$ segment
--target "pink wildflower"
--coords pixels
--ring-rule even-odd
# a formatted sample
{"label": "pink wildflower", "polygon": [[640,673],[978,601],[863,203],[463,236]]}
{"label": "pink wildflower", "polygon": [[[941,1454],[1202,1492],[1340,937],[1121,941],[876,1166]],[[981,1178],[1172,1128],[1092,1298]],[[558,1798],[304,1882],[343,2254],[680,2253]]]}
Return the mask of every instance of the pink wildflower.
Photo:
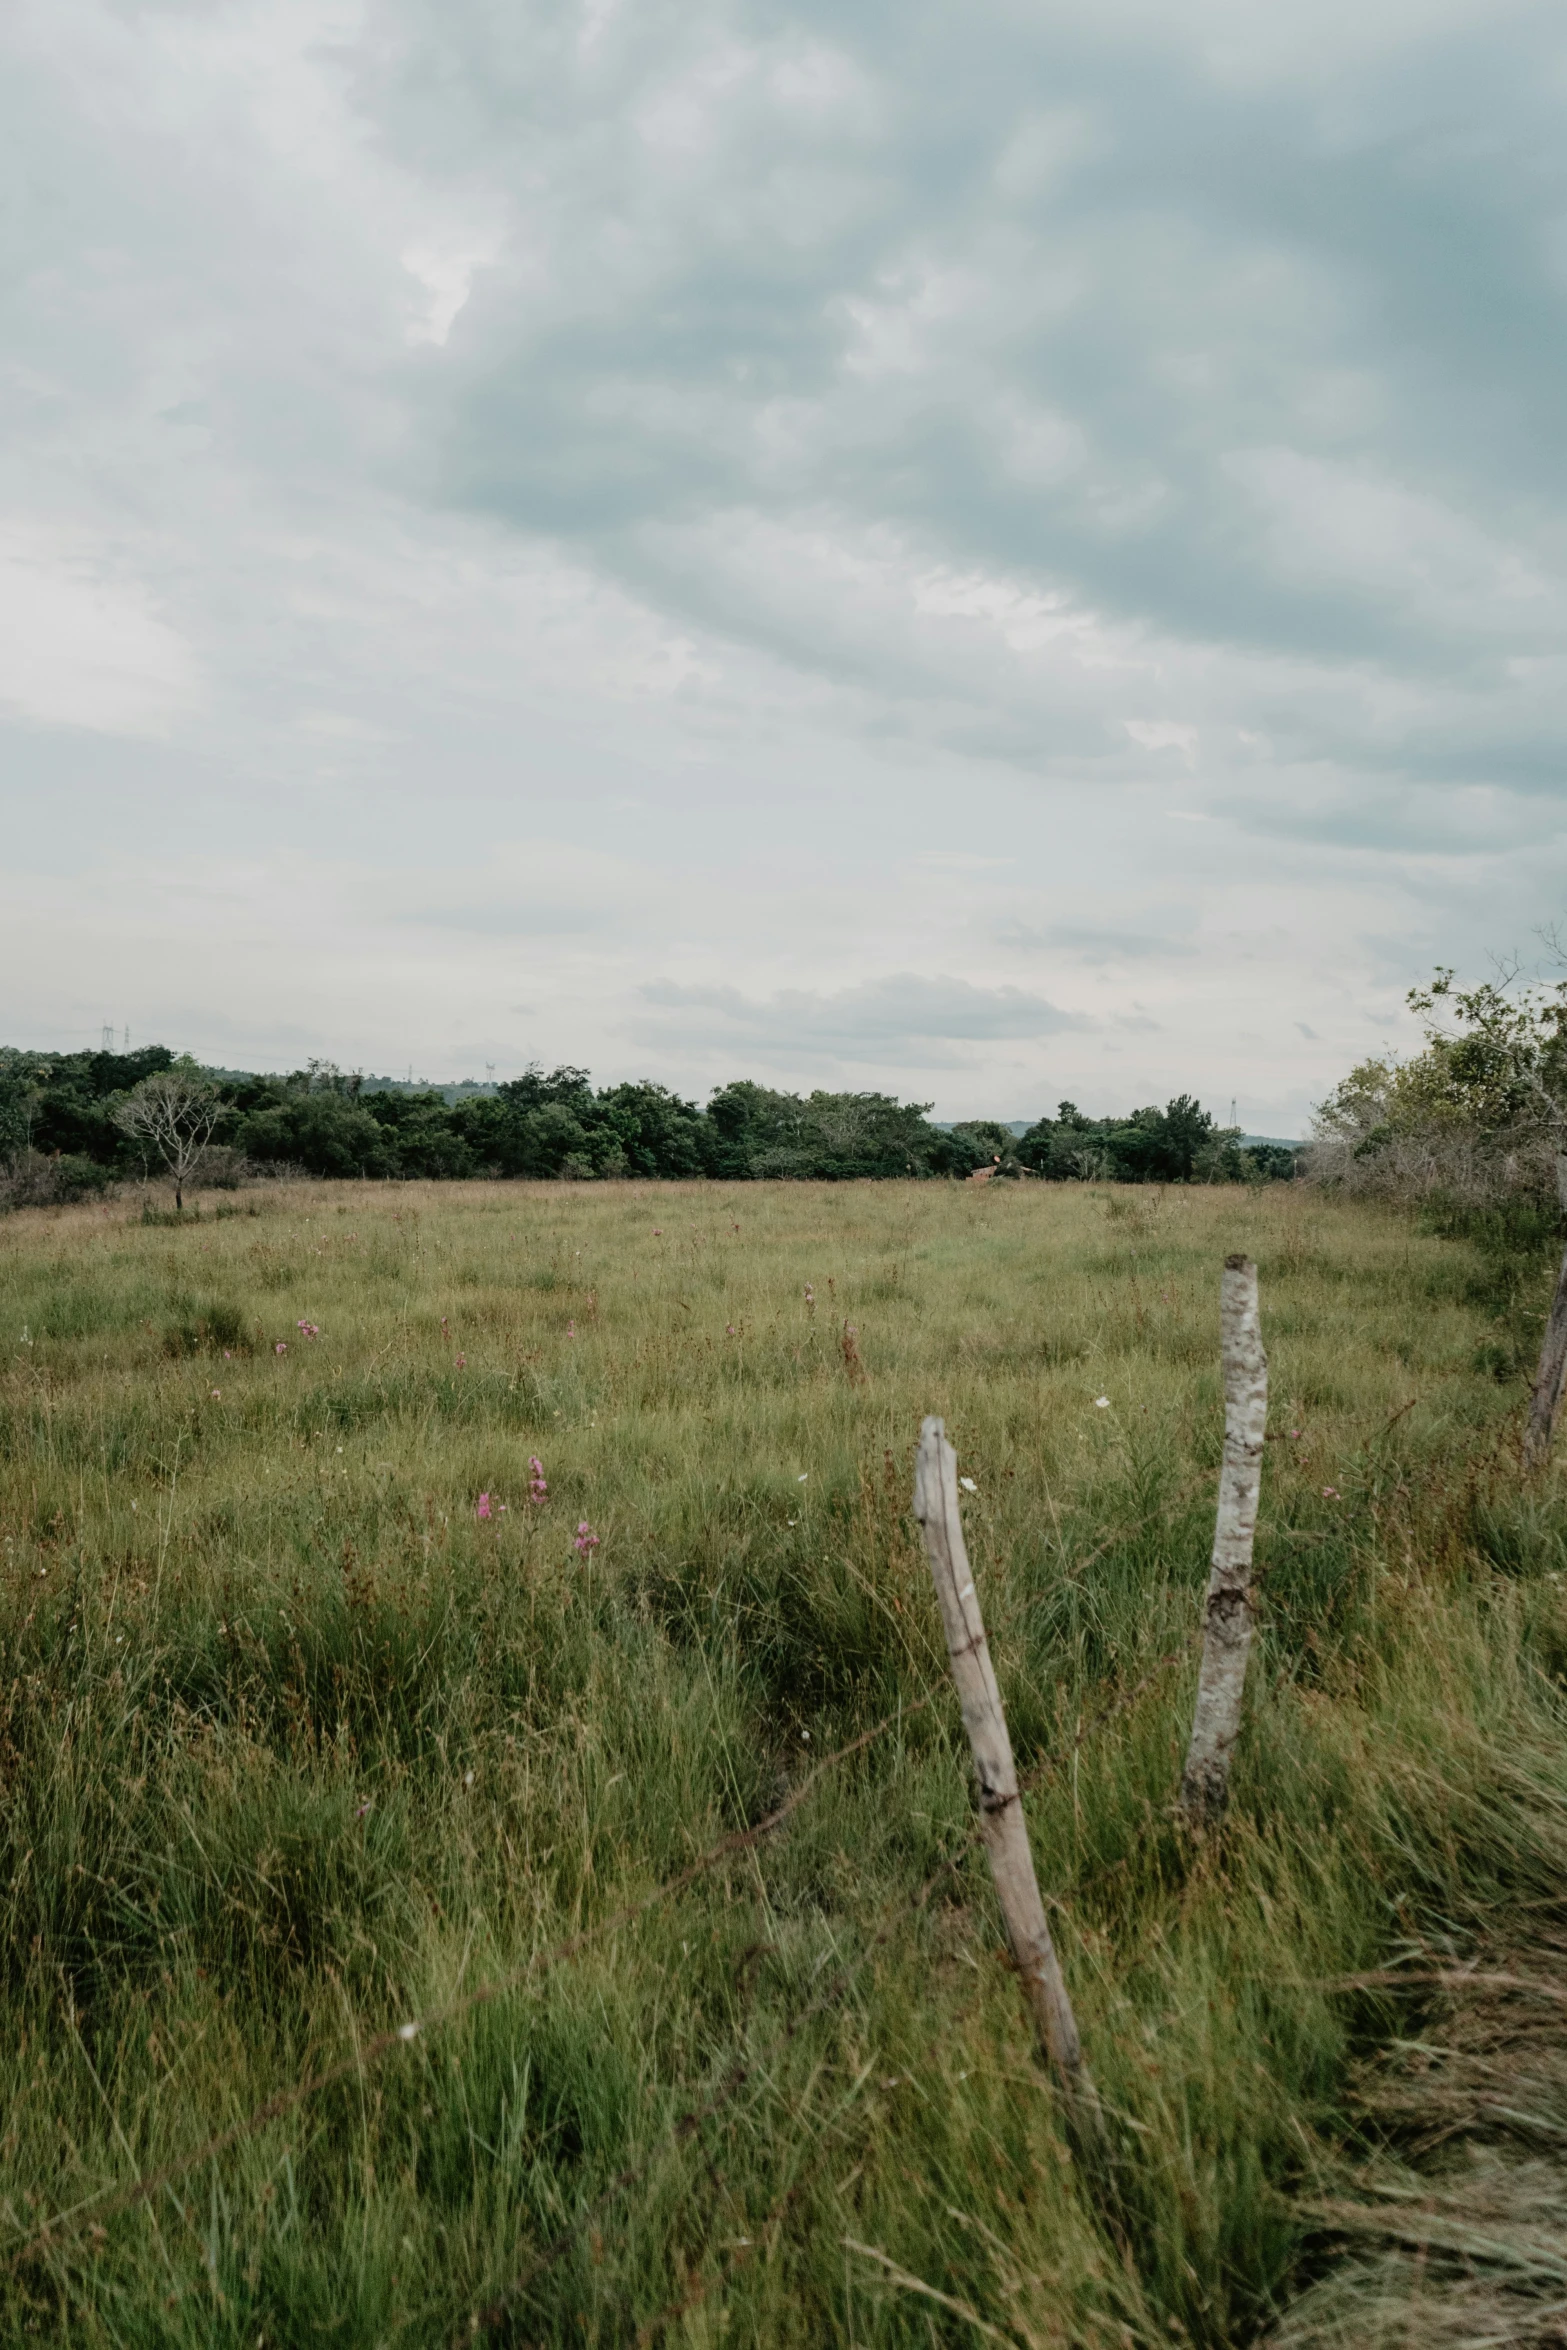
{"label": "pink wildflower", "polygon": [[653,1228],[653,1237],[662,1237],[663,1235],[662,1228]]}
{"label": "pink wildflower", "polygon": [[566,1334],[568,1338],[574,1339],[576,1335],[576,1331],[574,1318],[568,1319]]}
{"label": "pink wildflower", "polygon": [[211,1400],[221,1400],[221,1391],[214,1387],[211,1391]]}
{"label": "pink wildflower", "polygon": [[492,1515],[491,1500],[488,1492],[484,1492],[478,1497],[475,1514],[480,1521],[488,1521]]}
{"label": "pink wildflower", "polygon": [[466,1368],[466,1358],[464,1354],[459,1353],[455,1358],[455,1367],[460,1370]]}
{"label": "pink wildflower", "polygon": [[542,1464],[538,1456],[530,1456],[530,1472],[529,1499],[536,1504],[541,1504],[547,1499],[548,1489]]}
{"label": "pink wildflower", "polygon": [[1322,1489],[1323,1498],[1341,1499],[1339,1489],[1331,1485],[1325,1485]]}
{"label": "pink wildflower", "polygon": [[574,1542],[574,1549],[580,1554],[587,1554],[600,1545],[600,1537],[590,1529],[589,1522],[584,1520],[579,1523]]}
{"label": "pink wildflower", "polygon": [[726,1334],[732,1337],[736,1335],[736,1330],[734,1324],[726,1324]]}
{"label": "pink wildflower", "polygon": [[316,1338],[319,1334],[319,1326],[305,1319],[300,1319],[296,1326],[300,1332],[307,1340]]}
{"label": "pink wildflower", "polygon": [[286,1354],[287,1350],[287,1342],[280,1340],[275,1343],[275,1354],[279,1356]]}

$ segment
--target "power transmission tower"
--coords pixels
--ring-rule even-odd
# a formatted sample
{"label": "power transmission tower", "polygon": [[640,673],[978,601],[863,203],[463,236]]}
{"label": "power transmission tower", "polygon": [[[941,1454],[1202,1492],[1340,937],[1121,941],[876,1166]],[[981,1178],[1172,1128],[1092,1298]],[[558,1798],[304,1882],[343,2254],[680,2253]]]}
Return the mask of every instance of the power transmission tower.
{"label": "power transmission tower", "polygon": [[114,1046],[115,1029],[112,1023],[104,1023],[101,1027],[101,1050],[112,1053]]}

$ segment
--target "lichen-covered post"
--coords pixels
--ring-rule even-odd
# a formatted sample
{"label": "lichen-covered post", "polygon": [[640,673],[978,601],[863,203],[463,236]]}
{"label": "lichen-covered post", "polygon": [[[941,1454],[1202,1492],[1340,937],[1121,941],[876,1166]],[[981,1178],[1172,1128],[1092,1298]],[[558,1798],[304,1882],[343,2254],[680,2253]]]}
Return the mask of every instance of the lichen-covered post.
{"label": "lichen-covered post", "polygon": [[1038,2038],[1060,2076],[1081,2119],[1098,2120],[1098,2107],[1082,2055],[1076,2022],[1038,1889],[1009,1736],[962,1530],[954,1450],[946,1439],[941,1418],[925,1418],[916,1459],[914,1514],[921,1525],[978,1782],[982,1832],[1010,1943]]}
{"label": "lichen-covered post", "polygon": [[1252,1563],[1266,1425],[1267,1361],[1261,1338],[1256,1265],[1240,1255],[1227,1257],[1221,1280],[1221,1354],[1225,1395],[1225,1432],[1216,1528],[1205,1608],[1203,1649],[1193,1727],[1181,1783],[1179,1807],[1191,1826],[1202,1828],[1221,1816],[1228,1801],[1230,1761],[1241,1725],[1243,1693],[1253,1626]]}

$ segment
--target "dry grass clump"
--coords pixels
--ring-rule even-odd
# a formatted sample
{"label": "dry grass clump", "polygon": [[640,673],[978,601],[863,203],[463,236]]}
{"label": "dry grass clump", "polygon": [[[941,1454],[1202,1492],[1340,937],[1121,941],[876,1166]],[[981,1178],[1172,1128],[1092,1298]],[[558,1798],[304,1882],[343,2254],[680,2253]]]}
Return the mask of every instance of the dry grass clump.
{"label": "dry grass clump", "polygon": [[1276,2350],[1469,2350],[1482,2343],[1500,2350],[1562,2350],[1567,2343],[1567,1938],[1548,1929],[1519,1949],[1486,1947],[1461,1964],[1430,1970],[1427,1952],[1388,1972],[1385,1983],[1428,1994],[1416,2037],[1401,2038],[1362,2073],[1355,2101],[1365,2127],[1380,2143],[1373,2161],[1330,2178],[1300,2208],[1339,2250],[1326,2275],[1300,2299],[1271,2339]]}
{"label": "dry grass clump", "polygon": [[[14,1217],[0,1227],[0,1968],[0,2326],[15,2340],[110,2346],[519,2342],[1240,2344],[1272,2324],[1321,2244],[1319,2201],[1367,2130],[1354,2069],[1430,1992],[1332,1988],[1408,1955],[1531,1945],[1567,1883],[1567,1522],[1557,1485],[1516,1479],[1519,1377],[1548,1288],[1372,1207],[1315,1193],[895,1186],[303,1186],[159,1228],[95,1206]],[[963,1503],[1047,1901],[1118,2153],[1108,2188],[1073,2163],[1001,1950],[936,1613],[907,1504],[922,1413],[942,1413],[974,1490]],[[1229,1250],[1258,1258],[1274,1395],[1257,1552],[1266,1597],[1230,1822],[1195,1848],[1174,1821],[1220,1444],[1217,1274]],[[887,1724],[806,1790],[784,1827],[614,1925],[706,1849],[798,1791],[814,1759]]]}
{"label": "dry grass clump", "polygon": [[1410,1131],[1390,1134],[1368,1149],[1364,1135],[1320,1129],[1305,1150],[1302,1163],[1309,1180],[1349,1195],[1403,1202],[1437,1201],[1456,1212],[1484,1210],[1512,1200],[1555,1206],[1557,1149],[1549,1133],[1500,1138],[1474,1134],[1461,1128],[1436,1124]]}

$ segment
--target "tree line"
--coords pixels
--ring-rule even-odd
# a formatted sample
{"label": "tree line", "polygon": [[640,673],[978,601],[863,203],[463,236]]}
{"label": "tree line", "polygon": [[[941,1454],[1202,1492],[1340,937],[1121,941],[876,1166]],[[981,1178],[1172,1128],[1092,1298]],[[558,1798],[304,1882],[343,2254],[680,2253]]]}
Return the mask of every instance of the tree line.
{"label": "tree line", "polygon": [[744,1079],[719,1087],[701,1106],[652,1081],[597,1087],[583,1068],[530,1069],[489,1092],[389,1089],[318,1060],[287,1076],[213,1073],[156,1045],[136,1053],[0,1051],[0,1157],[12,1203],[85,1195],[116,1181],[169,1173],[177,1184],[237,1182],[246,1172],[297,1170],[317,1176],[391,1179],[489,1177],[600,1180],[630,1177],[751,1179],[966,1178],[987,1167],[997,1177],[1154,1182],[1269,1180],[1294,1173],[1293,1152],[1243,1144],[1187,1095],[1119,1118],[1091,1119],[1067,1101],[1019,1136],[997,1120],[932,1125],[929,1107],[877,1092],[791,1094]]}

